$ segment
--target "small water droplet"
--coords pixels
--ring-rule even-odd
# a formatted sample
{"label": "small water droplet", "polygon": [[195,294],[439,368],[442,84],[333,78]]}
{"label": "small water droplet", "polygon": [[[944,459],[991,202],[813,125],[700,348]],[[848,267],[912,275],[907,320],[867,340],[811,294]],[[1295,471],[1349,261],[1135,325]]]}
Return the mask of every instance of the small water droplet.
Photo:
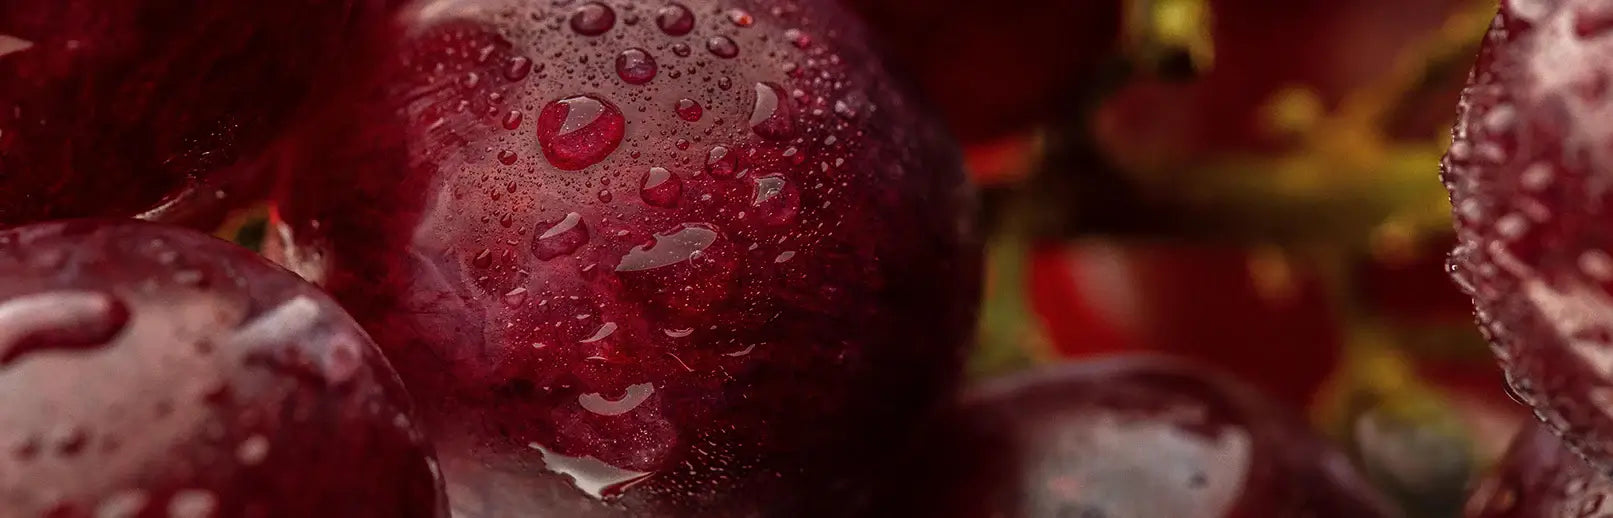
{"label": "small water droplet", "polygon": [[616,19],[614,10],[600,2],[590,2],[577,7],[570,19],[570,26],[575,32],[587,36],[596,36],[607,32],[614,26]]}
{"label": "small water droplet", "polygon": [[632,48],[624,51],[617,56],[615,63],[617,74],[625,82],[636,85],[645,84],[654,78],[657,72],[657,64],[651,55],[643,49],[637,48]]}
{"label": "small water droplet", "polygon": [[784,140],[794,135],[794,122],[788,103],[784,102],[784,92],[780,86],[770,83],[756,83],[754,87],[755,97],[752,111],[749,118],[749,125],[758,135],[770,140]]}
{"label": "small water droplet", "polygon": [[778,255],[775,259],[775,263],[782,263],[790,261],[797,254],[793,251],[785,251]]}
{"label": "small water droplet", "polygon": [[682,180],[665,168],[659,167],[651,167],[641,182],[641,195],[646,204],[663,208],[675,208],[682,197]]}
{"label": "small water droplet", "polygon": [[217,499],[212,493],[202,490],[184,490],[176,493],[169,501],[168,512],[169,518],[211,518],[216,515],[217,505]]}
{"label": "small water droplet", "polygon": [[519,56],[511,59],[504,70],[504,76],[507,80],[514,81],[518,81],[527,77],[532,70],[533,64],[529,58]]}
{"label": "small water droplet", "polygon": [[588,230],[579,213],[570,212],[560,221],[540,223],[539,227],[548,229],[533,241],[532,248],[534,254],[538,259],[546,261],[573,253],[590,239]]}
{"label": "small water droplet", "polygon": [[615,322],[605,322],[602,326],[595,331],[595,333],[588,338],[579,341],[579,343],[597,343],[611,336],[619,327]]}
{"label": "small water droplet", "polygon": [[524,305],[528,298],[529,292],[525,287],[518,287],[503,294],[502,301],[507,307],[514,308],[518,308]]}
{"label": "small water droplet", "polygon": [[692,31],[695,22],[693,14],[689,9],[679,3],[673,3],[659,9],[656,18],[657,25],[664,33],[674,36],[680,36],[685,35]]}
{"label": "small water droplet", "polygon": [[148,508],[149,499],[145,493],[137,490],[121,491],[102,501],[97,508],[95,518],[135,518]]}
{"label": "small water droplet", "polygon": [[804,32],[797,29],[789,29],[784,32],[784,37],[796,47],[800,49],[807,49],[812,43],[812,38]]}
{"label": "small water droplet", "polygon": [[471,264],[474,268],[484,269],[491,266],[493,257],[490,249],[483,249],[472,259]]}
{"label": "small water droplet", "polygon": [[699,121],[703,114],[703,108],[698,102],[688,98],[678,100],[675,108],[677,115],[682,119],[686,121],[693,122]]}
{"label": "small water droplet", "polygon": [[663,333],[669,337],[674,338],[684,338],[692,335],[695,329],[691,328],[675,329],[667,328],[663,329]]}
{"label": "small water droplet", "polygon": [[253,466],[259,464],[267,457],[270,448],[270,444],[267,438],[262,435],[255,434],[238,445],[236,455],[237,460],[243,464],[249,466]]}
{"label": "small water droplet", "polygon": [[717,57],[726,58],[732,58],[737,56],[739,51],[737,44],[730,38],[718,35],[707,40],[706,45],[709,52]]}
{"label": "small water droplet", "polygon": [[626,121],[619,109],[609,102],[590,96],[585,95],[562,99],[547,104],[540,114],[537,124],[537,133],[540,145],[545,155],[552,164],[563,170],[581,170],[602,160],[619,146],[625,134]]}
{"label": "small water droplet", "polygon": [[28,355],[48,351],[86,350],[107,346],[129,323],[130,314],[127,307],[121,300],[107,293],[84,291],[58,291],[21,296],[0,303],[0,367],[12,363]]}
{"label": "small water droplet", "polygon": [[513,131],[518,129],[522,123],[524,118],[523,112],[516,110],[510,110],[505,116],[502,122],[504,128]]}
{"label": "small water droplet", "polygon": [[727,16],[731,23],[740,27],[751,27],[754,23],[754,18],[747,11],[740,9],[731,9],[727,11]]}
{"label": "small water droplet", "polygon": [[[685,43],[679,42],[680,43],[675,43],[670,47],[674,54],[679,57],[688,57],[692,51],[690,47]],[[674,69],[672,77],[676,78],[681,73],[675,70]]]}
{"label": "small water droplet", "polygon": [[518,159],[518,155],[510,150],[503,150],[498,153],[497,159],[504,165],[513,165]]}
{"label": "small water droplet", "polygon": [[694,258],[717,241],[719,234],[709,226],[685,223],[678,230],[663,234],[657,234],[652,244],[635,247],[625,255],[616,269],[617,272],[634,272],[655,269],[680,263]]}

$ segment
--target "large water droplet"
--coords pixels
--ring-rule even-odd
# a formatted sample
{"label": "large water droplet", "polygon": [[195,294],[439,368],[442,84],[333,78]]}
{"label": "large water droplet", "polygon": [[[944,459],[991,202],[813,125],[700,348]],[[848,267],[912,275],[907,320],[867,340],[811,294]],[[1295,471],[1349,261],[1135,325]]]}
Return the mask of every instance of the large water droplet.
{"label": "large water droplet", "polygon": [[82,350],[105,347],[127,326],[130,314],[128,308],[117,298],[107,293],[86,291],[59,291],[22,296],[0,303],[0,366],[7,365],[27,355],[48,351]]}
{"label": "large water droplet", "polygon": [[673,3],[659,9],[656,19],[657,25],[666,34],[674,36],[682,36],[692,31],[695,22],[693,14],[689,9],[680,4]]}
{"label": "large water droplet", "polygon": [[631,272],[649,270],[677,264],[691,259],[717,241],[719,234],[710,227],[700,224],[683,224],[681,228],[672,232],[656,235],[653,244],[636,247],[628,252],[616,269],[617,272]]}
{"label": "large water droplet", "polygon": [[590,393],[579,396],[579,403],[587,410],[598,415],[609,416],[616,416],[628,413],[635,409],[648,399],[654,392],[654,384],[646,383],[629,386],[621,398],[614,400],[608,399],[597,393]]}
{"label": "large water droplet", "polygon": [[605,33],[614,26],[616,19],[614,11],[609,7],[599,2],[589,2],[578,7],[570,19],[570,27],[577,33],[588,36],[595,36]]}
{"label": "large water droplet", "polygon": [[756,133],[764,138],[772,140],[784,140],[794,135],[793,118],[782,87],[771,83],[758,83],[754,84],[755,98],[752,111],[748,122]]}
{"label": "large water droplet", "polygon": [[723,58],[732,58],[738,55],[739,50],[737,44],[730,38],[718,35],[708,39],[706,45],[709,52],[714,55]]}
{"label": "large water droplet", "polygon": [[636,85],[647,83],[654,78],[657,72],[657,64],[651,55],[643,49],[631,48],[620,53],[616,59],[615,64],[618,76],[625,82]]}
{"label": "large water droplet", "polygon": [[571,212],[559,221],[540,223],[539,227],[547,229],[533,241],[532,250],[534,254],[538,259],[546,261],[573,253],[590,239],[586,224],[584,224],[579,213]]}
{"label": "large water droplet", "polygon": [[674,110],[680,118],[686,121],[693,122],[699,121],[703,114],[703,107],[696,101],[686,98],[678,100]]}
{"label": "large water droplet", "polygon": [[649,205],[664,208],[672,208],[676,207],[681,197],[683,185],[682,180],[665,168],[652,166],[646,174],[641,185],[641,197]]}
{"label": "large water droplet", "polygon": [[599,162],[615,150],[620,144],[625,134],[626,121],[619,109],[609,102],[590,96],[583,95],[554,101],[544,107],[537,122],[537,133],[540,145],[546,157],[555,166],[563,170],[580,170]]}
{"label": "large water droplet", "polygon": [[714,146],[708,152],[705,169],[707,173],[719,178],[733,178],[737,173],[737,156],[724,146]]}
{"label": "large water droplet", "polygon": [[529,447],[542,454],[545,467],[552,472],[570,477],[577,488],[595,499],[603,499],[619,495],[636,484],[650,477],[654,473],[632,471],[613,466],[590,456],[570,457],[557,454],[536,443],[529,443]]}

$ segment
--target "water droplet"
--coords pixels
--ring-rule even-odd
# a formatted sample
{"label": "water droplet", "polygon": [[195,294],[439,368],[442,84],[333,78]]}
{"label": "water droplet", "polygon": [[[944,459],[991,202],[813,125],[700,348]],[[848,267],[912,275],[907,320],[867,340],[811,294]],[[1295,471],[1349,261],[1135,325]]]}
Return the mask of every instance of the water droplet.
{"label": "water droplet", "polygon": [[580,340],[579,343],[595,343],[604,340],[613,334],[617,330],[619,326],[613,322],[605,322],[601,327],[597,329],[593,335],[586,339]]}
{"label": "water droplet", "polygon": [[723,58],[732,58],[737,56],[739,50],[737,44],[731,39],[725,36],[718,35],[707,40],[706,45],[709,52],[714,55]]}
{"label": "water droplet", "polygon": [[790,261],[797,253],[793,251],[785,251],[778,255],[775,259],[775,263],[782,263]]}
{"label": "water droplet", "polygon": [[539,223],[540,228],[548,228],[545,232],[533,241],[532,250],[534,254],[538,259],[546,261],[562,256],[572,254],[589,240],[589,233],[579,213],[571,212],[559,221]]}
{"label": "water droplet", "polygon": [[675,329],[667,328],[663,329],[663,333],[669,337],[674,338],[684,338],[692,335],[695,329],[691,328]]}
{"label": "water droplet", "polygon": [[[681,42],[672,44],[671,49],[676,56],[681,57],[688,57],[692,52],[690,47],[684,43]],[[674,71],[672,77],[676,78],[680,72]]]}
{"label": "water droplet", "polygon": [[652,56],[642,49],[632,48],[624,51],[617,56],[615,63],[617,74],[625,82],[636,85],[647,83],[655,77],[657,70],[657,65]]}
{"label": "water droplet", "polygon": [[689,9],[680,4],[672,3],[658,10],[656,18],[657,25],[664,33],[674,36],[682,36],[692,31],[695,22],[693,14]]}
{"label": "water droplet", "polygon": [[757,83],[754,85],[755,99],[749,121],[750,126],[758,135],[770,140],[784,140],[794,135],[794,121],[789,106],[784,100],[784,92],[780,86],[770,83]]}
{"label": "water droplet", "polygon": [[620,144],[625,134],[626,121],[619,109],[611,103],[587,95],[567,98],[552,102],[544,107],[537,122],[537,133],[540,145],[546,157],[555,166],[563,170],[580,170],[599,162],[615,150]]}
{"label": "water droplet", "polygon": [[0,367],[12,363],[28,355],[48,351],[87,350],[106,346],[122,331],[129,321],[130,313],[122,301],[107,293],[84,291],[57,291],[21,296],[0,303]]}
{"label": "water droplet", "polygon": [[483,249],[471,260],[471,265],[476,268],[482,269],[490,267],[493,259],[491,250]]}
{"label": "water droplet", "polygon": [[590,393],[579,396],[578,401],[583,408],[595,414],[606,416],[616,416],[625,414],[635,409],[648,399],[654,392],[654,384],[646,383],[630,385],[621,398],[614,400],[608,399],[597,393]]}
{"label": "water droplet", "polygon": [[665,168],[652,166],[646,174],[641,184],[641,198],[649,205],[664,208],[675,208],[682,197],[682,180]]}
{"label": "water droplet", "polygon": [[510,150],[503,150],[498,153],[497,159],[504,165],[513,165],[518,159],[518,155]]}
{"label": "water droplet", "polygon": [[140,491],[133,490],[120,492],[106,499],[98,506],[95,514],[96,518],[135,518],[148,508],[149,499],[146,494]]}
{"label": "water droplet", "polygon": [[202,490],[185,490],[176,493],[169,501],[168,512],[169,518],[210,518],[216,515],[217,505],[216,497],[212,493]]}
{"label": "water droplet", "polygon": [[270,444],[267,438],[262,435],[253,435],[238,445],[236,453],[236,459],[244,465],[251,466],[261,463],[267,457],[270,448]]}
{"label": "water droplet", "polygon": [[737,157],[724,146],[714,146],[709,150],[705,168],[706,172],[716,177],[727,178],[732,178],[736,174],[737,164]]}
{"label": "water droplet", "polygon": [[800,49],[806,49],[812,44],[812,38],[804,32],[797,29],[789,29],[784,32],[784,37],[796,47]]}
{"label": "water droplet", "polygon": [[7,55],[24,51],[33,47],[35,43],[17,37],[4,34],[0,34],[0,58]]}
{"label": "water droplet", "polygon": [[575,32],[587,36],[595,36],[605,33],[615,25],[616,15],[610,7],[598,2],[590,2],[577,7],[570,19],[570,26]]}
{"label": "water droplet", "polygon": [[649,270],[677,264],[692,259],[717,241],[719,234],[706,225],[685,223],[676,231],[656,235],[653,244],[635,247],[626,254],[616,269],[617,272],[632,272]]}
{"label": "water droplet", "polygon": [[526,288],[518,287],[507,292],[502,296],[502,301],[507,307],[514,308],[522,307],[526,302],[530,293]]}
{"label": "water droplet", "polygon": [[635,485],[649,478],[654,473],[633,471],[616,467],[589,456],[575,457],[562,456],[546,449],[536,443],[528,443],[529,447],[539,452],[543,457],[545,468],[555,473],[570,477],[577,488],[595,499],[603,499],[619,495]]}
{"label": "water droplet", "polygon": [[727,16],[731,23],[740,27],[751,27],[754,23],[754,18],[748,12],[741,9],[731,9],[727,12]]}
{"label": "water droplet", "polygon": [[507,113],[502,122],[504,128],[513,131],[519,128],[523,121],[524,117],[523,112],[516,110],[512,110]]}
{"label": "water droplet", "polygon": [[507,80],[514,81],[518,81],[527,77],[532,70],[533,64],[531,60],[525,57],[518,56],[511,59],[504,70],[504,76]]}
{"label": "water droplet", "polygon": [[686,98],[678,100],[675,109],[678,116],[685,121],[694,122],[700,120],[703,114],[703,107],[696,101]]}

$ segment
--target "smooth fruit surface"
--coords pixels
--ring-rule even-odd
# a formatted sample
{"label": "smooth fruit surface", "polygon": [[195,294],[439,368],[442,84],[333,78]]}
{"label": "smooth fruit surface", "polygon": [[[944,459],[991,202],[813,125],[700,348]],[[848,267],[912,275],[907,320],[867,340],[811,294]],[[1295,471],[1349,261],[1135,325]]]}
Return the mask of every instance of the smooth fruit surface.
{"label": "smooth fruit surface", "polygon": [[335,303],[308,283],[243,249],[199,233],[132,221],[75,220],[18,227],[0,232],[0,391],[7,395],[0,409],[0,514],[9,518],[182,517],[438,518],[446,515],[440,480],[401,383],[366,335]]}
{"label": "smooth fruit surface", "polygon": [[838,516],[863,505],[875,465],[938,403],[957,375],[978,295],[978,252],[966,213],[972,202],[954,148],[873,56],[860,25],[830,1],[549,2],[525,0],[444,0],[416,4],[376,46],[383,64],[298,142],[299,160],[278,204],[271,254],[327,287],[370,329],[419,401],[439,447],[456,511],[466,516]]}
{"label": "smooth fruit surface", "polygon": [[1453,205],[1460,242],[1451,259],[1456,279],[1473,298],[1482,325],[1516,393],[1572,445],[1607,471],[1613,468],[1613,405],[1608,398],[1613,381],[1608,359],[1613,355],[1613,258],[1609,187],[1613,166],[1605,150],[1613,135],[1613,119],[1604,116],[1613,105],[1606,88],[1613,76],[1603,62],[1613,50],[1613,13],[1602,1],[1505,1],[1490,31],[1459,108],[1459,118],[1443,168]]}
{"label": "smooth fruit surface", "polygon": [[167,220],[201,218],[217,206],[233,202],[263,183],[257,161],[311,93],[321,89],[315,80],[358,18],[377,15],[387,0],[204,1],[200,0],[8,0],[0,3],[0,225],[69,217],[150,215]]}
{"label": "smooth fruit surface", "polygon": [[1190,364],[1148,356],[1125,356],[1079,364],[1057,366],[988,382],[968,392],[956,417],[933,429],[924,447],[884,494],[889,499],[875,516],[986,518],[1060,516],[1226,518],[1297,516],[1362,518],[1397,516],[1354,470],[1345,456],[1314,435],[1303,422],[1239,383]]}
{"label": "smooth fruit surface", "polygon": [[1467,518],[1516,518],[1603,517],[1613,510],[1613,484],[1567,448],[1549,428],[1532,424],[1517,436],[1506,455],[1488,478],[1477,486],[1468,503]]}

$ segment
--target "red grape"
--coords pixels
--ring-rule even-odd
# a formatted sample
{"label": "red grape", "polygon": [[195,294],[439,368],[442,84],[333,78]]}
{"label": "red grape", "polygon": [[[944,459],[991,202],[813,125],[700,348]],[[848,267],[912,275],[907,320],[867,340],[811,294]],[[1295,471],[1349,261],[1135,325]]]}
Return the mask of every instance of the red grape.
{"label": "red grape", "polygon": [[1493,345],[1516,394],[1603,470],[1613,470],[1613,414],[1608,413],[1613,386],[1613,319],[1613,300],[1608,293],[1613,284],[1613,228],[1608,225],[1610,163],[1605,144],[1613,129],[1601,112],[1611,105],[1604,88],[1612,77],[1602,57],[1613,51],[1613,38],[1601,38],[1613,15],[1603,2],[1587,0],[1505,2],[1490,31],[1461,102],[1453,142],[1443,163],[1443,177],[1451,193],[1459,242],[1451,260],[1456,279],[1473,298],[1482,328]]}
{"label": "red grape", "polygon": [[917,109],[868,49],[862,27],[828,0],[687,0],[674,4],[553,3],[531,0],[445,0],[408,8],[394,34],[376,44],[381,64],[295,145],[299,157],[277,206],[272,254],[328,287],[374,334],[420,402],[443,459],[453,506],[465,516],[840,516],[865,500],[872,466],[938,402],[956,377],[978,294],[978,251],[965,211],[971,202],[956,153],[939,125]]}
{"label": "red grape", "polygon": [[440,480],[401,383],[365,333],[328,297],[300,279],[247,251],[203,234],[131,220],[72,220],[0,230],[0,393],[6,394],[0,421],[0,516],[61,518],[174,516],[379,518],[447,516]]}
{"label": "red grape", "polygon": [[1545,518],[1605,516],[1613,499],[1613,483],[1598,473],[1565,446],[1561,440],[1547,427],[1535,425],[1518,434],[1506,455],[1490,476],[1476,488],[1469,501],[1465,515],[1469,518]]}
{"label": "red grape", "polygon": [[315,79],[358,18],[381,10],[384,0],[205,1],[201,0],[10,0],[0,3],[0,224],[89,216],[130,216],[147,212],[165,219],[216,218],[212,208],[251,196],[252,187],[263,183],[257,160],[311,92],[319,90]]}
{"label": "red grape", "polygon": [[935,101],[950,122],[952,130],[967,141],[1006,135],[1057,115],[1065,105],[1081,101],[1079,89],[1099,76],[1100,66],[1119,51],[1123,2],[1119,0],[1033,0],[1017,2],[1009,6],[981,0],[848,0],[882,36],[895,57],[914,73],[923,92]]}
{"label": "red grape", "polygon": [[1312,434],[1304,423],[1242,384],[1190,364],[1144,356],[1130,356],[1050,368],[987,382],[968,393],[957,416],[933,429],[932,437],[899,478],[878,516],[911,516],[916,518],[1111,517],[1253,518],[1294,516],[1363,518],[1398,515],[1355,471],[1345,456]]}

